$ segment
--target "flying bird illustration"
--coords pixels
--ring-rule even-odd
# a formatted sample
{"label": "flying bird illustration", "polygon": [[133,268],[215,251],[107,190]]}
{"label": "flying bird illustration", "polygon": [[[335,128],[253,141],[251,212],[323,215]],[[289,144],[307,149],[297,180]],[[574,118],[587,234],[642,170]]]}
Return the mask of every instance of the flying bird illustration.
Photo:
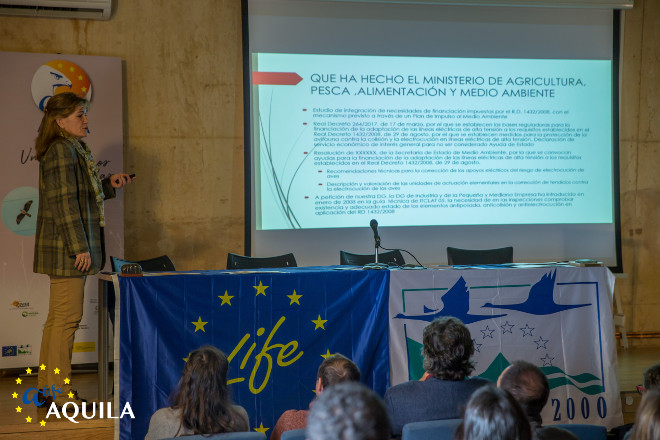
{"label": "flying bird illustration", "polygon": [[32,215],[28,212],[33,202],[33,200],[29,200],[31,201],[26,202],[23,208],[18,215],[16,221],[19,225],[25,216],[32,217]]}
{"label": "flying bird illustration", "polygon": [[525,302],[517,304],[509,304],[495,305],[488,302],[481,307],[486,307],[513,310],[535,315],[548,315],[572,309],[589,306],[592,304],[561,305],[555,302],[553,296],[554,288],[556,277],[556,270],[552,273],[547,273],[535,284],[531,288],[527,299]]}
{"label": "flying bird illustration", "polygon": [[429,322],[440,316],[452,316],[460,319],[464,324],[468,324],[488,319],[506,316],[506,314],[496,315],[475,315],[469,314],[469,291],[462,275],[457,282],[441,297],[444,305],[442,309],[430,309],[424,305],[424,314],[418,315],[411,315],[399,314],[394,317],[396,319],[406,319],[427,321]]}

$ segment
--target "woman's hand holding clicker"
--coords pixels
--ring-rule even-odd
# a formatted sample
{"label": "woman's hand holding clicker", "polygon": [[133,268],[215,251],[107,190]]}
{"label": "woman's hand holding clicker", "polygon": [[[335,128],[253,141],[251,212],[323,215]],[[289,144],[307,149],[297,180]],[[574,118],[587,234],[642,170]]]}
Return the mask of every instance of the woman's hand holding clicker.
{"label": "woman's hand holding clicker", "polygon": [[136,176],[123,173],[118,174],[114,174],[110,176],[111,186],[116,189],[121,188],[126,185],[132,182],[133,178],[134,180]]}

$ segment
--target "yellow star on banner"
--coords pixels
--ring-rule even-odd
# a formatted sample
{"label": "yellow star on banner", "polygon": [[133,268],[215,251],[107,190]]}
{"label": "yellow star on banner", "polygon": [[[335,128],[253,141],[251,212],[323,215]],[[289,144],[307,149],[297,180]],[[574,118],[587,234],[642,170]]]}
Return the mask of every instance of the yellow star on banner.
{"label": "yellow star on banner", "polygon": [[226,290],[223,296],[218,296],[222,301],[221,306],[225,304],[227,304],[231,306],[231,302],[229,301],[235,296],[230,296]]}
{"label": "yellow star on banner", "polygon": [[302,296],[303,295],[298,295],[295,290],[294,290],[292,295],[286,295],[290,300],[290,305],[292,305],[295,303],[299,305],[300,305],[299,300]]}
{"label": "yellow star on banner", "polygon": [[259,428],[255,428],[253,429],[257,432],[259,432],[264,434],[270,429],[268,428],[263,427],[263,423],[260,423],[260,424]]}
{"label": "yellow star on banner", "polygon": [[43,419],[42,421],[41,419],[40,424],[42,427],[45,426],[46,423]]}
{"label": "yellow star on banner", "polygon": [[15,391],[12,395],[12,398],[16,399],[18,396],[18,395]]}
{"label": "yellow star on banner", "polygon": [[258,286],[253,286],[257,291],[255,296],[261,294],[265,296],[266,296],[265,291],[269,286],[264,286],[261,281],[260,281]]}
{"label": "yellow star on banner", "polygon": [[315,324],[315,328],[314,330],[321,328],[321,329],[325,330],[324,325],[327,321],[328,320],[325,320],[321,319],[320,315],[317,316],[319,317],[315,320],[310,321],[313,322]]}
{"label": "yellow star on banner", "polygon": [[71,391],[66,395],[71,399],[75,396],[74,395]]}
{"label": "yellow star on banner", "polygon": [[70,380],[69,378],[65,378],[64,380],[64,384],[70,384]]}
{"label": "yellow star on banner", "polygon": [[190,354],[189,352],[188,357],[184,358],[181,358],[187,363],[189,359]]}
{"label": "yellow star on banner", "polygon": [[195,326],[195,332],[199,331],[197,330],[201,330],[204,332],[205,332],[204,325],[205,325],[209,322],[204,322],[201,320],[201,316],[200,315],[197,322],[192,322]]}
{"label": "yellow star on banner", "polygon": [[32,419],[29,415],[27,418],[26,416],[26,421],[27,423],[31,423]]}
{"label": "yellow star on banner", "polygon": [[22,383],[22,379],[18,378],[16,380],[16,384],[20,384]]}
{"label": "yellow star on banner", "polygon": [[23,409],[19,406],[15,408],[17,413],[20,413],[22,410]]}
{"label": "yellow star on banner", "polygon": [[28,367],[26,370],[26,372],[28,375],[32,374],[32,372],[31,368]]}
{"label": "yellow star on banner", "polygon": [[54,371],[55,374],[59,374],[60,373],[60,369],[59,368],[55,368]]}
{"label": "yellow star on banner", "polygon": [[40,365],[40,370],[45,370],[46,368],[47,367],[43,364]]}
{"label": "yellow star on banner", "polygon": [[329,351],[328,349],[326,352],[326,353],[321,355],[321,357],[323,357],[325,359],[330,356],[332,356],[332,355]]}

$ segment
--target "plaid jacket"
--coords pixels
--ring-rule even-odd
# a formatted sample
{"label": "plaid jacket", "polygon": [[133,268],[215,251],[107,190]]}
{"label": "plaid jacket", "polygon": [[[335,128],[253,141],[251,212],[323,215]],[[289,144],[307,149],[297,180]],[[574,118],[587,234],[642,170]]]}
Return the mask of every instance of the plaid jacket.
{"label": "plaid jacket", "polygon": [[[103,263],[102,232],[99,222],[99,213],[85,162],[71,143],[63,139],[57,139],[50,146],[39,165],[39,201],[36,230],[33,272],[57,276],[79,276],[95,274],[101,269]],[[92,262],[89,271],[82,273],[74,267],[76,254],[90,252]],[[115,197],[115,192],[107,178],[102,182],[105,198]]]}

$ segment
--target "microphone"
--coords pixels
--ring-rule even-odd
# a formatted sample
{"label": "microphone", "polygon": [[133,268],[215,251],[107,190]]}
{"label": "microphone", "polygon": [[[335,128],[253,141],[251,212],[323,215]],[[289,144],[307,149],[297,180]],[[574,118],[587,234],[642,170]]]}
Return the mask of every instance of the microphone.
{"label": "microphone", "polygon": [[378,222],[374,219],[370,220],[370,225],[374,233],[375,246],[378,248],[380,245],[380,239],[378,231]]}

